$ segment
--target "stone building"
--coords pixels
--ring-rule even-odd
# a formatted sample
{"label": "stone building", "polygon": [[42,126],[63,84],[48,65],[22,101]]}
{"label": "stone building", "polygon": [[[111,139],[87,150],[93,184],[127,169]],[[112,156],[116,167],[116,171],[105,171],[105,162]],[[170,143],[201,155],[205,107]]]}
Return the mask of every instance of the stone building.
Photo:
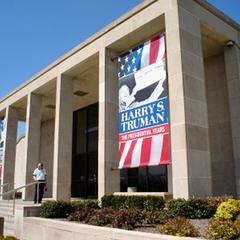
{"label": "stone building", "polygon": [[[15,187],[24,185],[32,181],[32,172],[38,162],[43,162],[48,172],[48,191],[46,196],[53,199],[88,198],[99,198],[106,194],[131,190],[148,193],[169,193],[176,197],[206,196],[226,194],[240,196],[240,32],[240,26],[235,22],[204,0],[147,0],[142,3],[64,55],[18,88],[0,100],[0,117],[6,121],[6,135],[4,145],[2,183],[15,183]],[[165,63],[167,86],[169,137],[165,145],[168,150],[164,164],[129,165],[125,168],[119,167],[119,119],[119,76],[121,69],[119,63],[124,56],[133,57],[132,52],[157,36],[164,36],[165,54],[161,55]],[[23,120],[26,124],[26,134],[16,142],[18,122]],[[32,199],[32,189],[30,188],[23,192],[23,199]],[[142,152],[150,152],[154,155],[159,148],[149,149],[143,148]],[[129,161],[133,161],[133,154],[128,153]],[[147,156],[136,153],[147,161]]]}

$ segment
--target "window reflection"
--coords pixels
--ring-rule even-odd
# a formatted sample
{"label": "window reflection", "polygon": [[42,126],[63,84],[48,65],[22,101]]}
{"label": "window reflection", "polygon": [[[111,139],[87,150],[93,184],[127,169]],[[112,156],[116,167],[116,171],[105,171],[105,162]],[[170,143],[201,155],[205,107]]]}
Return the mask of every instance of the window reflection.
{"label": "window reflection", "polygon": [[126,192],[128,187],[136,187],[138,192],[166,192],[168,191],[167,186],[167,166],[163,165],[158,165],[160,166],[141,167],[137,168],[123,169],[120,171],[121,181],[121,192]]}

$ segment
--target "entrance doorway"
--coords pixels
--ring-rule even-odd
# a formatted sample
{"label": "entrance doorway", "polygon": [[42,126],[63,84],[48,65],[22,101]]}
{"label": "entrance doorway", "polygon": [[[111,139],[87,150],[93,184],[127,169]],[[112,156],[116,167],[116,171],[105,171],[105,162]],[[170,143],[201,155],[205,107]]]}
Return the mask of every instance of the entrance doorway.
{"label": "entrance doorway", "polygon": [[98,104],[95,104],[74,112],[73,123],[73,148],[72,171],[72,197],[87,198],[97,198],[98,194],[98,175],[97,177],[98,169]]}

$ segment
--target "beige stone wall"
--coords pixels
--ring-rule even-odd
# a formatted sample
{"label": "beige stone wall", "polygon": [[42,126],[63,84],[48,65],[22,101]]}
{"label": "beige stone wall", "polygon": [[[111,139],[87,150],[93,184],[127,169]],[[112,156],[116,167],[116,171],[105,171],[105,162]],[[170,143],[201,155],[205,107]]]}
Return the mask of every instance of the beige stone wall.
{"label": "beige stone wall", "polygon": [[[147,233],[113,228],[94,226],[89,225],[85,224],[81,224],[76,222],[71,222],[49,219],[29,217],[25,217],[23,220],[23,229],[22,240],[63,240],[67,239],[78,240],[137,240],[179,240],[180,238],[175,236],[159,234],[151,233]],[[200,238],[182,237],[181,236],[181,240],[197,240]]]}
{"label": "beige stone wall", "polygon": [[24,182],[24,173],[23,169],[26,163],[25,162],[25,136],[22,136],[18,141],[16,145],[16,152],[15,167],[14,188],[16,188],[25,185]]}
{"label": "beige stone wall", "polygon": [[[224,52],[225,60],[225,65],[227,82],[229,99],[230,112],[232,131],[233,152],[234,160],[235,175],[236,183],[236,192],[238,197],[240,197],[240,113],[239,109],[240,103],[240,54],[239,47],[235,46],[225,48]],[[240,36],[239,39],[240,41]]]}
{"label": "beige stone wall", "polygon": [[54,139],[54,123],[55,125],[54,118],[53,120],[47,121],[42,123],[41,130],[40,152],[40,161],[43,162],[45,169],[46,167],[47,173],[47,182],[48,190],[45,194],[44,197],[50,197],[52,196],[52,192],[53,172],[53,159]]}
{"label": "beige stone wall", "polygon": [[205,70],[206,82],[207,96],[208,108],[209,130],[210,147],[212,168],[212,181],[213,195],[223,195],[221,194],[235,195],[235,184],[234,164],[232,143],[231,128],[229,107],[227,87],[225,68],[224,58],[223,54],[221,55],[215,56],[205,59]]}
{"label": "beige stone wall", "polygon": [[208,121],[204,69],[201,27],[200,19],[195,16],[183,5],[183,7],[178,6],[165,13],[167,49],[168,79],[170,111],[171,150],[172,170],[173,192],[174,198],[188,198],[194,196],[200,196],[202,197],[211,195],[211,175],[210,156],[208,136]]}

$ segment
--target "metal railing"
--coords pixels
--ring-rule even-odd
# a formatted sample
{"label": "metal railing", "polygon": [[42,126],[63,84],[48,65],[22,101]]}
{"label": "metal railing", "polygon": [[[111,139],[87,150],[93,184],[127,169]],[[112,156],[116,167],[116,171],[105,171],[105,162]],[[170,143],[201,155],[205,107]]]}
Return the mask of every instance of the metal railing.
{"label": "metal railing", "polygon": [[17,192],[22,189],[25,189],[29,187],[37,184],[37,203],[39,199],[39,185],[43,183],[45,184],[47,182],[33,182],[31,183],[30,183],[12,190],[5,192],[1,194],[0,195],[1,199],[2,198],[6,196],[8,197],[8,201],[10,200],[10,196],[12,195],[13,205],[13,215],[15,215],[15,210],[16,200],[15,202],[16,196],[16,192]]}
{"label": "metal railing", "polygon": [[4,192],[4,188],[7,187],[7,192],[10,191],[11,186],[15,185],[12,183],[6,183],[1,185],[0,186],[0,193],[3,193]]}

